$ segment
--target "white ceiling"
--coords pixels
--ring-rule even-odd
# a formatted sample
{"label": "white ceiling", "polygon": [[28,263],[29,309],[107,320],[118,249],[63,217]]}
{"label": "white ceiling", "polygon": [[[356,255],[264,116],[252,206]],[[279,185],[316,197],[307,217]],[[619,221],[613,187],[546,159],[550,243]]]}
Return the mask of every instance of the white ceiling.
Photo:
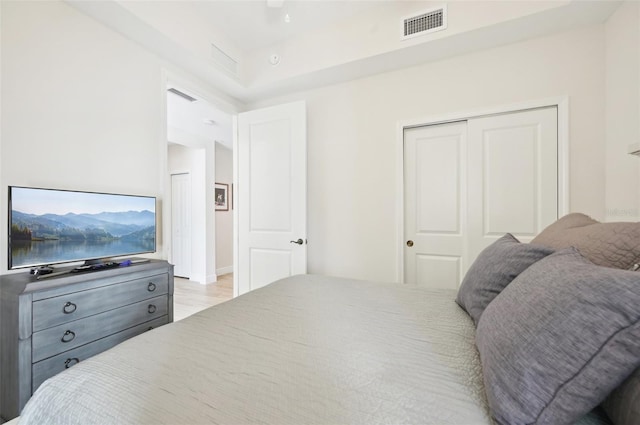
{"label": "white ceiling", "polygon": [[[243,52],[249,52],[275,44],[296,36],[343,21],[368,9],[383,6],[383,0],[285,0],[280,7],[269,7],[266,0],[214,0],[212,1],[182,1],[182,7],[191,9],[189,15],[199,20],[202,25],[210,26],[230,40]],[[221,111],[208,103],[197,95],[181,87],[172,84],[171,86],[198,99],[194,103],[171,93],[167,93],[168,142],[194,147],[201,147],[208,141],[214,140],[232,150],[232,127],[231,116]],[[140,12],[143,7],[152,8],[154,3],[150,2],[137,6]],[[285,15],[289,15],[289,22],[285,22]],[[208,123],[213,120],[214,124]]]}
{"label": "white ceiling", "polygon": [[[195,1],[192,5],[199,17],[234,41],[237,47],[246,52],[269,46],[298,35],[342,21],[374,7],[380,7],[386,2],[383,0],[284,0],[281,7],[269,7],[266,0],[215,0],[211,1]],[[291,19],[288,24],[284,19],[287,13]],[[393,2],[399,0],[386,0]]]}
{"label": "white ceiling", "polygon": [[[214,27],[228,39],[233,40],[235,46],[244,52],[249,52],[281,42],[292,37],[340,22],[366,10],[383,4],[381,0],[285,0],[280,7],[269,7],[266,0],[215,0],[207,1],[183,2],[184,7],[192,8],[192,15],[202,21],[203,25]],[[170,142],[199,148],[207,140],[215,140],[228,148],[232,149],[232,125],[230,115],[218,110],[203,99],[183,88],[175,87],[199,99],[193,103],[171,93],[167,93],[168,133]],[[285,22],[285,15],[289,15],[289,22]],[[206,121],[213,120],[214,125]]]}
{"label": "white ceiling", "polygon": [[[604,22],[621,3],[617,0],[482,0],[377,0],[284,0],[282,8],[269,8],[266,0],[162,0],[146,1],[124,0],[64,0],[73,6],[116,30],[219,91],[219,98],[237,110],[252,102],[271,97],[341,82],[502,45],[586,25]],[[400,19],[421,10],[447,3],[449,11],[449,25],[446,30],[406,41],[399,41]],[[238,62],[239,73],[233,74],[221,69],[212,56],[212,43]],[[268,61],[271,54],[278,54],[283,60],[276,66],[271,66]],[[291,18],[290,24],[284,22],[283,17],[288,12]]]}
{"label": "white ceiling", "polygon": [[[281,8],[269,8],[266,0],[160,0],[146,1],[124,0],[64,0],[74,7],[137,42],[169,63],[179,67],[217,91],[218,107],[226,111],[243,110],[246,104],[263,99],[394,70],[575,28],[604,22],[621,3],[617,0],[503,0],[499,1],[423,0],[284,0]],[[403,16],[447,3],[450,18],[447,30],[406,41],[399,40],[400,23]],[[203,127],[202,121],[221,112],[199,100],[197,106],[173,101],[169,113],[181,107],[197,110],[198,119],[189,119],[190,134],[231,143],[231,119],[214,118],[224,130],[215,126]],[[233,75],[221,68],[213,59],[211,43],[217,46],[239,63],[241,73]],[[274,52],[283,58],[276,67],[269,64],[268,59]],[[283,21],[286,14],[290,15],[290,23]],[[183,125],[174,120],[173,125],[177,128]],[[176,116],[187,116],[182,109]]]}

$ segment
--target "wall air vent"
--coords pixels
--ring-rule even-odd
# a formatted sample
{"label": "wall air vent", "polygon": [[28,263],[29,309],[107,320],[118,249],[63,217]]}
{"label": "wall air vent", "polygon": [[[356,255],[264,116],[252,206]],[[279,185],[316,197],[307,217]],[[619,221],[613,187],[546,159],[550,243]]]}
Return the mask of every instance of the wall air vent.
{"label": "wall air vent", "polygon": [[237,68],[238,64],[236,60],[235,60],[216,45],[212,43],[211,55],[214,62],[221,68],[233,74],[233,75],[237,75]]}
{"label": "wall air vent", "polygon": [[185,99],[189,101],[189,102],[193,102],[197,100],[197,99],[175,88],[169,88],[167,91],[172,93]]}
{"label": "wall air vent", "polygon": [[402,22],[402,39],[407,39],[426,34],[446,29],[447,27],[447,13],[446,6],[442,6],[410,17],[404,18]]}

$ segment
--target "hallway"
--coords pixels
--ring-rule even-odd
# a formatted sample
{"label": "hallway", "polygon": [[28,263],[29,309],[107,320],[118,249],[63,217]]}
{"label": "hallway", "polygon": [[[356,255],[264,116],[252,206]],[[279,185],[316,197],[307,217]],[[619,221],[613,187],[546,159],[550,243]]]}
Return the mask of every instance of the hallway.
{"label": "hallway", "polygon": [[174,321],[177,321],[212,306],[229,300],[233,298],[233,274],[229,273],[218,277],[218,282],[211,284],[203,285],[199,283],[190,281],[187,279],[176,277],[174,283]]}

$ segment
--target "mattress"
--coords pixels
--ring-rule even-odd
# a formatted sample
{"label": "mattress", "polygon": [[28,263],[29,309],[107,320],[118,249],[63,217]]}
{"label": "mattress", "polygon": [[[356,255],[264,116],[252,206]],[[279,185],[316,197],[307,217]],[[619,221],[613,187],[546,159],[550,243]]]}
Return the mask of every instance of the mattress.
{"label": "mattress", "polygon": [[475,329],[469,316],[454,303],[455,291],[433,290],[395,284],[384,284],[309,275],[301,275],[282,280],[172,324],[155,329],[77,365],[45,382],[29,401],[21,415],[20,424],[279,424],[492,424],[482,384],[481,366],[474,342]]}

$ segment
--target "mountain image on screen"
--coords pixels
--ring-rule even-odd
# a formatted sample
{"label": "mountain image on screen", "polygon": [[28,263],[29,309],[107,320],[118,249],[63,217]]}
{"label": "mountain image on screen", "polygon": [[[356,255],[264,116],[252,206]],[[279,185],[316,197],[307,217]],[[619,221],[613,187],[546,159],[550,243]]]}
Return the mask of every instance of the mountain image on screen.
{"label": "mountain image on screen", "polygon": [[155,250],[155,213],[147,210],[135,211],[88,213],[69,213],[62,215],[49,213],[40,215],[11,210],[11,242],[12,266],[17,267],[37,264],[61,262],[89,258],[104,258],[134,253],[151,252]]}
{"label": "mountain image on screen", "polygon": [[48,214],[40,215],[27,214],[14,210],[12,224],[22,229],[27,229],[31,231],[32,238],[58,239],[63,240],[77,239],[88,240],[98,238],[107,238],[111,239],[132,236],[142,231],[152,231],[150,237],[155,238],[155,216],[151,211],[104,212],[97,214],[79,214],[69,213],[65,215]]}

